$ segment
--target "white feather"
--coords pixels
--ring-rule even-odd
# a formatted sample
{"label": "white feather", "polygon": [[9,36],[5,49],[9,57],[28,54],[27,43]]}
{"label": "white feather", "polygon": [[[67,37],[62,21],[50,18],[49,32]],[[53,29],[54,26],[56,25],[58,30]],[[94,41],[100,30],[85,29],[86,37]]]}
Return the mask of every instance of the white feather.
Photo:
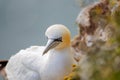
{"label": "white feather", "polygon": [[[72,65],[75,64],[73,57],[72,50],[71,52],[70,46],[68,46],[64,48],[59,50],[53,49],[49,50],[45,55],[42,55],[43,52],[45,48],[44,46],[33,46],[24,50],[22,50],[15,55],[11,57],[7,65],[5,70],[6,70],[8,80],[63,80],[64,76],[68,75],[71,71],[72,69]],[[55,34],[57,35],[62,32],[60,30],[59,32]],[[55,36],[57,37],[61,36],[62,34],[59,35],[59,36]],[[62,28],[61,30],[63,30]],[[50,36],[52,36],[51,34]]]}
{"label": "white feather", "polygon": [[22,50],[15,55],[11,57],[6,67],[6,69],[8,80],[63,80],[63,77],[68,74],[69,74],[72,68],[72,66],[74,63],[73,57],[69,47],[65,49],[60,51],[60,52],[53,50],[49,51],[48,53],[43,56],[42,57],[42,53],[44,49],[44,47],[36,46],[32,46],[32,47],[25,50]]}

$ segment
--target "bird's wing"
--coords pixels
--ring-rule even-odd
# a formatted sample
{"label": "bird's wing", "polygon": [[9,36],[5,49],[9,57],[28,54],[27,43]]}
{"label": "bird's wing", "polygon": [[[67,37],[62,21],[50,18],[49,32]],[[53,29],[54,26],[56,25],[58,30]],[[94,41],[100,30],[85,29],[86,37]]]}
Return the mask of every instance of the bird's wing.
{"label": "bird's wing", "polygon": [[41,61],[40,55],[41,56],[42,56],[42,52],[44,49],[44,47],[40,46],[33,46],[24,50],[22,50],[10,58],[5,70],[6,70],[8,78],[12,78],[9,80],[34,80],[32,79],[36,80],[40,80],[39,77],[38,73],[35,71],[41,68],[39,66],[37,63]]}
{"label": "bird's wing", "polygon": [[3,77],[5,80],[6,80],[6,74],[5,69],[6,65],[8,62],[8,60],[0,60],[0,73]]}
{"label": "bird's wing", "polygon": [[5,69],[5,67],[8,62],[8,60],[0,60],[0,72],[4,67]]}
{"label": "bird's wing", "polygon": [[23,55],[25,56],[21,58],[24,59],[22,61],[23,65],[28,68],[32,70],[33,70],[37,71],[35,70],[40,69],[40,64],[42,64],[43,60],[42,54],[44,50],[44,47],[42,46],[33,46],[31,47],[27,49],[26,48],[26,53],[28,54]]}

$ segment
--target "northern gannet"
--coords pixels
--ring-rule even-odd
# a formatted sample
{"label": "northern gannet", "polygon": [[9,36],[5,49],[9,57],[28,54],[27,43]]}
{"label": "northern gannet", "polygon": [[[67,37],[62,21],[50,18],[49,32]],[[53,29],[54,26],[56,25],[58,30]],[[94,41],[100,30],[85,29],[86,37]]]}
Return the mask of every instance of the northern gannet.
{"label": "northern gannet", "polygon": [[74,60],[70,45],[70,32],[64,25],[60,24],[56,24],[51,26],[46,30],[45,35],[47,36],[48,40],[46,46],[33,46],[24,50],[19,51],[19,52],[10,58],[7,64],[5,69],[7,76],[8,80],[63,80],[64,76],[68,75],[72,70],[72,65],[75,64],[75,60]]}

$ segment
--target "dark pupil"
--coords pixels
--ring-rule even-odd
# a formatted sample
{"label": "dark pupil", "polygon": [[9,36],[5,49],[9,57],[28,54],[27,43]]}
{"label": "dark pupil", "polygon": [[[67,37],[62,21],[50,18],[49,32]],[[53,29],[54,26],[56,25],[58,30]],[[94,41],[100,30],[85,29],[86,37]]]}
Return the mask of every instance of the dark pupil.
{"label": "dark pupil", "polygon": [[59,41],[62,42],[62,37],[55,39],[55,41]]}

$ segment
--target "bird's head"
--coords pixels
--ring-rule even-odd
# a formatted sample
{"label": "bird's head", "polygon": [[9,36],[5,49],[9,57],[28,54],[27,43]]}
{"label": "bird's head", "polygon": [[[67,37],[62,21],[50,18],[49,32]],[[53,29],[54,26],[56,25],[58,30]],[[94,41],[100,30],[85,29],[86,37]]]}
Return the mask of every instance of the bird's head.
{"label": "bird's head", "polygon": [[47,45],[46,43],[46,47],[43,53],[43,55],[49,51],[49,50],[55,48],[53,49],[60,50],[62,49],[70,46],[70,31],[67,29],[68,28],[63,25],[59,24],[56,24],[51,26],[46,30],[45,35],[47,36],[48,40]]}

